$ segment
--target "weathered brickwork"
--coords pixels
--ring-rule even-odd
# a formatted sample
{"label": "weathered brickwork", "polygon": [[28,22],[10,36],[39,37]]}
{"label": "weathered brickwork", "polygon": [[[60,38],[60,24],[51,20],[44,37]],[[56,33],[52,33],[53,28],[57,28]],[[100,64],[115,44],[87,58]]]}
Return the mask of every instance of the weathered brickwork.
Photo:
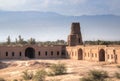
{"label": "weathered brickwork", "polygon": [[39,59],[42,58],[58,58],[65,57],[65,55],[63,51],[63,46],[45,46],[31,45],[27,45],[23,46],[0,46],[0,59],[19,59],[32,58],[30,59],[35,58]]}
{"label": "weathered brickwork", "polygon": [[71,28],[71,32],[69,36],[68,37],[68,45],[71,46],[82,45],[83,44],[82,39],[81,33],[80,30],[80,24],[78,23],[72,23]]}
{"label": "weathered brickwork", "polygon": [[101,45],[97,45],[85,46],[80,45],[71,47],[70,46],[66,47],[66,54],[67,58],[74,59],[82,60],[93,61],[100,62],[98,61],[103,61],[111,63],[120,63],[120,46],[109,46]]}

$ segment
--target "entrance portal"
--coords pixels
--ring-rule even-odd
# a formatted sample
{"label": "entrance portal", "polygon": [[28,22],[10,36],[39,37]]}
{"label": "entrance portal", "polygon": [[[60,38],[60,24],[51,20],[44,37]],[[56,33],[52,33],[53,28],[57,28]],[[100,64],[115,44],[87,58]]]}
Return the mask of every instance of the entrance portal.
{"label": "entrance portal", "polygon": [[31,58],[35,58],[35,50],[33,48],[29,47],[27,49],[26,47],[25,53],[25,57]]}
{"label": "entrance portal", "polygon": [[99,52],[99,61],[105,61],[105,53],[104,49],[101,49]]}
{"label": "entrance portal", "polygon": [[78,60],[82,60],[83,58],[83,53],[82,49],[79,49],[78,52]]}

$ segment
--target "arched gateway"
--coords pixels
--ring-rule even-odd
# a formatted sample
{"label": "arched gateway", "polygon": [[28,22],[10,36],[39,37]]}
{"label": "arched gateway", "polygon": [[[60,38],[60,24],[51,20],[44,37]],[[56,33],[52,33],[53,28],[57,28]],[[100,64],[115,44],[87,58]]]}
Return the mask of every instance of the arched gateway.
{"label": "arched gateway", "polygon": [[99,61],[105,61],[105,50],[103,49],[102,48],[99,52]]}
{"label": "arched gateway", "polygon": [[35,58],[35,51],[32,47],[28,47],[27,49],[26,47],[25,53],[25,57],[31,58]]}

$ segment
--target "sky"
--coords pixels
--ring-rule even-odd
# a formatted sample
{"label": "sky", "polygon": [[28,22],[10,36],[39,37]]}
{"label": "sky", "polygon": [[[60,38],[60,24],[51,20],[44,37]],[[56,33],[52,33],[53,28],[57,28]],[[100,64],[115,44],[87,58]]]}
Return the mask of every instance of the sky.
{"label": "sky", "polygon": [[[60,39],[67,40],[67,36],[70,32],[70,25],[73,20],[70,21],[69,19],[60,18],[56,19],[50,17],[50,14],[48,17],[50,18],[43,19],[40,17],[33,17],[34,18],[33,21],[28,20],[32,18],[31,14],[27,19],[26,17],[28,16],[21,16],[25,18],[21,18],[18,14],[16,15],[14,14],[13,16],[9,15],[6,15],[7,13],[12,12],[23,12],[23,13],[28,11],[46,12],[51,12],[55,13],[60,14],[67,17],[68,16],[73,16],[77,18],[78,16],[89,15],[87,16],[104,15],[115,15],[116,17],[115,16],[113,23],[112,21],[113,18],[110,18],[111,20],[109,23],[109,17],[108,19],[107,17],[108,21],[106,19],[103,23],[104,18],[102,19],[98,18],[98,21],[91,19],[93,22],[90,22],[88,17],[88,21],[83,19],[84,22],[83,23],[81,19],[80,21],[82,22],[81,24],[83,28],[82,27],[83,36],[84,40],[95,40],[99,39],[108,40],[120,40],[119,33],[120,35],[120,32],[117,30],[120,30],[120,25],[118,21],[116,20],[119,20],[120,20],[120,17],[117,19],[117,16],[120,16],[120,6],[120,0],[0,0],[0,18],[1,16],[0,23],[0,29],[1,27],[0,34],[0,42],[5,41],[6,41],[7,36],[10,35],[13,41],[18,35],[22,35],[26,40],[31,37],[35,38],[38,40],[42,41],[55,40]],[[3,16],[4,13],[2,15],[1,12],[6,12],[5,13],[5,15]],[[104,28],[103,32],[101,29],[99,29],[103,27]],[[90,28],[92,32],[89,32]],[[30,33],[31,30],[35,30],[31,32]],[[48,22],[46,25],[45,22]],[[92,29],[96,29],[97,30],[92,30]],[[39,19],[37,18],[41,18],[41,20]],[[95,25],[94,24],[95,21],[96,22]],[[109,32],[108,30],[109,28]]]}
{"label": "sky", "polygon": [[33,11],[50,12],[54,12],[59,13],[65,15],[76,15],[74,16],[83,15],[90,15],[107,14],[120,15],[120,8],[119,3],[120,5],[120,0],[0,0],[0,10],[3,11]]}

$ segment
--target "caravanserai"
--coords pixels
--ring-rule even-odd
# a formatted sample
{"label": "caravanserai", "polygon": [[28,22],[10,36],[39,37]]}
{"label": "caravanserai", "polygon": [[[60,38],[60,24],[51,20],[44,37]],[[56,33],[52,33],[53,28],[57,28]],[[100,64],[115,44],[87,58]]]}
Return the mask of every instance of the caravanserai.
{"label": "caravanserai", "polygon": [[80,27],[80,23],[76,22],[74,23],[72,23],[71,27],[71,31],[69,36],[68,37],[68,42],[67,40],[68,45],[55,45],[45,46],[41,46],[37,44],[33,45],[0,45],[0,59],[24,59],[28,58],[31,59],[35,58],[37,59],[41,59],[45,58],[43,59],[50,58],[48,59],[57,58],[55,59],[59,58],[74,59],[79,60],[83,60],[99,62],[103,62],[116,63],[120,63],[120,45],[83,45],[82,36]]}

